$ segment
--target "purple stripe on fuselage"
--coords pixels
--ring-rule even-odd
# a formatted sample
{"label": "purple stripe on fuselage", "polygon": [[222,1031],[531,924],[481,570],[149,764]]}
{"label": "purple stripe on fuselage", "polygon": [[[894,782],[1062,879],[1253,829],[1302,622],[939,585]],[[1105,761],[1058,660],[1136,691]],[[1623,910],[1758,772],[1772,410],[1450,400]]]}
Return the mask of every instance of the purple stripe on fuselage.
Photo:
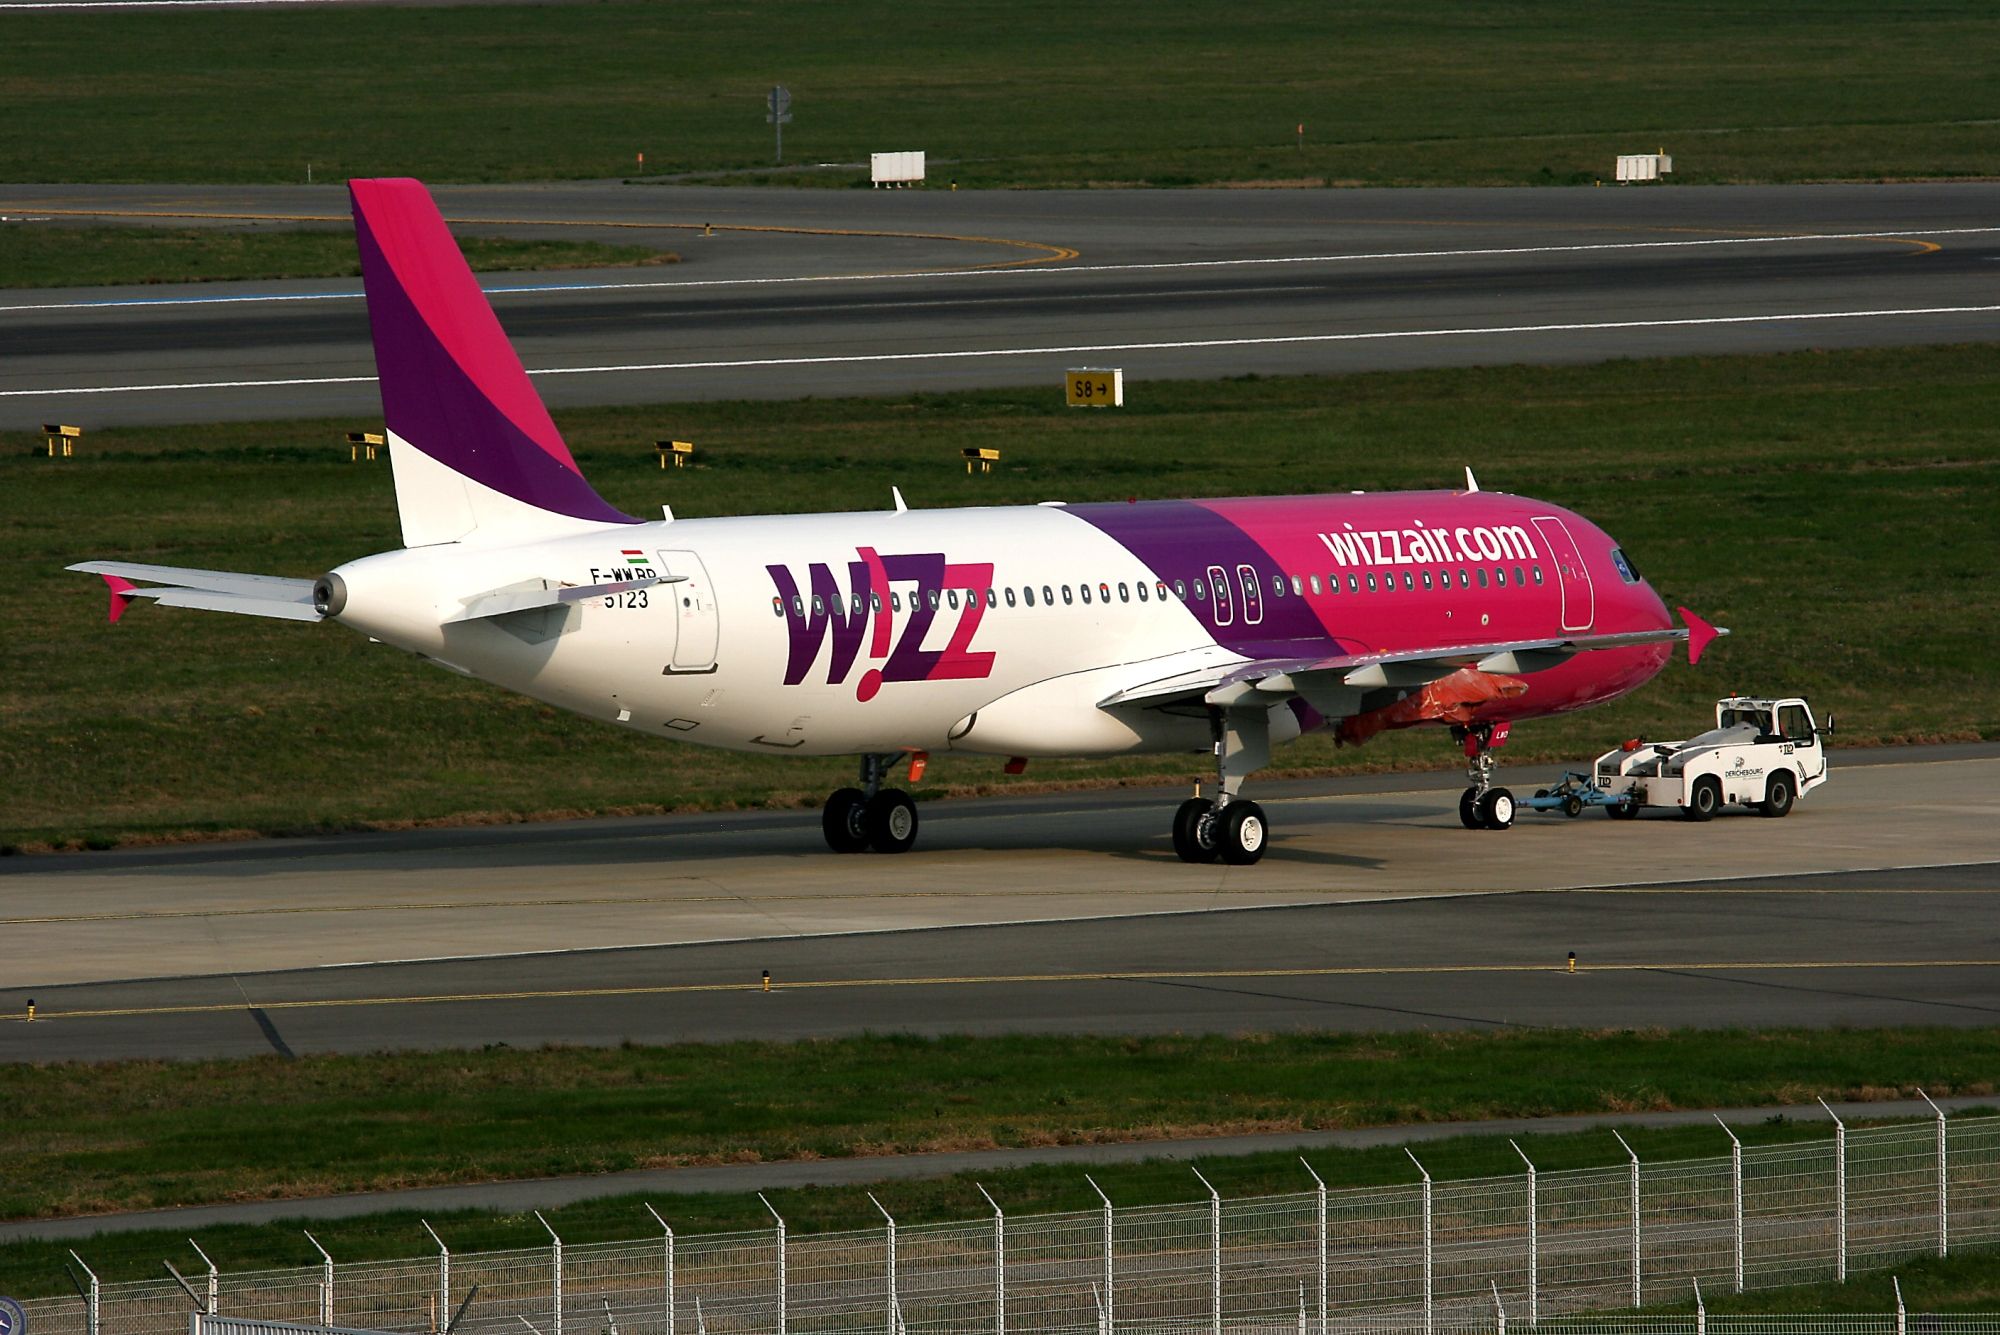
{"label": "purple stripe on fuselage", "polygon": [[[1344,645],[1329,633],[1304,598],[1278,594],[1272,580],[1281,573],[1277,562],[1239,526],[1201,505],[1190,501],[1072,504],[1066,511],[1091,524],[1128,550],[1171,588],[1178,584],[1190,590],[1185,604],[1223,648],[1254,658],[1315,655],[1342,651]],[[1219,624],[1217,599],[1192,597],[1195,580],[1208,580],[1210,566],[1223,568],[1230,583],[1227,624]],[[1245,622],[1250,609],[1240,586],[1239,567],[1252,568],[1258,585],[1260,622]]]}

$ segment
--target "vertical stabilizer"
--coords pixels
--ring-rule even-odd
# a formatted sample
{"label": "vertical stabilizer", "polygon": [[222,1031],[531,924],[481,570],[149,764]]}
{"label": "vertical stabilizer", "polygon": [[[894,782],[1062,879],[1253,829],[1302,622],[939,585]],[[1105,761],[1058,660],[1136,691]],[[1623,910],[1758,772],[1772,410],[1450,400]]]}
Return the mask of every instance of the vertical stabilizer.
{"label": "vertical stabilizer", "polygon": [[550,536],[602,524],[636,522],[599,498],[577,467],[424,185],[411,179],[350,180],[349,185],[404,541],[415,547],[476,536],[482,541]]}

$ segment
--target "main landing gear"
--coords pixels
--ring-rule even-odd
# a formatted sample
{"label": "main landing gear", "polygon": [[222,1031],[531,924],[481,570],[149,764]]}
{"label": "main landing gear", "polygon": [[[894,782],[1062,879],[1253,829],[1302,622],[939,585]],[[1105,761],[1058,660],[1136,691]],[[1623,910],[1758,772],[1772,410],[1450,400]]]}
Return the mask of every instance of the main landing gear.
{"label": "main landing gear", "polygon": [[902,758],[901,753],[863,755],[860,765],[860,786],[837,789],[828,799],[823,809],[823,830],[828,845],[837,853],[859,853],[870,849],[882,853],[903,853],[914,845],[918,828],[918,815],[913,801],[906,791],[881,786],[892,766]]}
{"label": "main landing gear", "polygon": [[1172,821],[1175,853],[1185,862],[1251,865],[1262,859],[1270,832],[1262,806],[1239,795],[1243,779],[1266,763],[1269,756],[1268,715],[1264,709],[1228,710],[1216,708],[1210,714],[1218,781],[1214,800],[1194,796],[1179,806]]}
{"label": "main landing gear", "polygon": [[1493,725],[1483,723],[1471,725],[1453,725],[1452,737],[1461,744],[1468,759],[1467,774],[1469,785],[1459,799],[1459,818],[1467,829],[1505,830],[1513,824],[1516,808],[1514,796],[1507,788],[1493,785],[1492,779],[1495,763],[1493,756],[1495,730]]}

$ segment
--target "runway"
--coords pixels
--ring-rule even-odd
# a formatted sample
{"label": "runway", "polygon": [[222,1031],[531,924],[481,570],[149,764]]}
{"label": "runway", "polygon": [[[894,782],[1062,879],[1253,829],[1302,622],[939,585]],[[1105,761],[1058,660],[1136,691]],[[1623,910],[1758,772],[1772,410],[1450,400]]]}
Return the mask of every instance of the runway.
{"label": "runway", "polygon": [[383,1048],[788,1038],[861,1032],[1138,1032],[1503,1026],[1993,1024],[2000,1007],[2000,747],[1836,756],[1834,778],[1783,822],[1736,814],[1709,824],[1528,816],[1504,834],[1458,828],[1453,774],[1261,785],[1274,828],[1274,850],[1257,868],[1187,867],[1165,847],[1166,792],[1068,795],[927,805],[920,850],[900,858],[838,858],[820,850],[816,813],[774,813],[529,826],[11,860],[0,875],[0,914],[10,949],[0,1006],[0,1060],[361,1051]]}
{"label": "runway", "polygon": [[[1135,393],[1146,379],[1358,370],[1991,339],[2000,311],[2000,188],[1993,183],[1794,187],[1385,191],[893,192],[600,184],[440,188],[440,204],[465,232],[655,243],[685,256],[672,267],[497,276],[489,283],[502,318],[551,405],[881,393],[1048,381],[1069,364],[1120,364]],[[371,354],[356,279],[0,294],[0,426],[27,427],[57,416],[94,425],[377,412]],[[0,214],[55,226],[91,221],[257,225],[340,225],[346,202],[338,187],[0,187]]]}

